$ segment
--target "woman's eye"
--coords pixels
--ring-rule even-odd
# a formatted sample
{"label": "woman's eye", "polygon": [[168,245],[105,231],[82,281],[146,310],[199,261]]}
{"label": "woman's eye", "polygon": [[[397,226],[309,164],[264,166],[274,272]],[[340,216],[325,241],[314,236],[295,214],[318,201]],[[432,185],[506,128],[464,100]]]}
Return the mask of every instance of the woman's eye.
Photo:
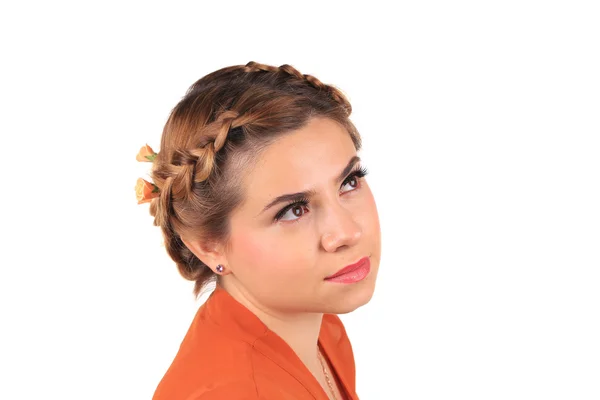
{"label": "woman's eye", "polygon": [[279,220],[286,221],[292,221],[301,217],[308,211],[306,205],[304,204],[296,204],[291,207],[281,215],[281,217],[277,219]]}
{"label": "woman's eye", "polygon": [[358,177],[356,176],[351,176],[346,179],[347,180],[343,183],[342,187],[350,185],[350,189],[345,191],[349,191],[358,187]]}

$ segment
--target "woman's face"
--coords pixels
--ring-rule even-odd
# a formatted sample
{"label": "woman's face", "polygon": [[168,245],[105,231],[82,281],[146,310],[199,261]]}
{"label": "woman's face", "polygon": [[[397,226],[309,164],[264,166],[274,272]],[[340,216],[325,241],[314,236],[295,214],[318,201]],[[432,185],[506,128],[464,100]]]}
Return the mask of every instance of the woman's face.
{"label": "woman's face", "polygon": [[[280,312],[306,312],[347,313],[367,303],[373,295],[380,259],[380,227],[375,201],[365,179],[356,175],[361,165],[351,138],[344,128],[329,119],[313,118],[306,127],[281,137],[264,151],[256,164],[244,177],[244,203],[232,213],[230,224],[231,233],[225,264],[231,273],[223,278],[263,307]],[[364,279],[353,283],[341,283],[324,279],[347,265],[354,263],[366,256],[370,261],[370,272]],[[310,193],[304,200],[300,197],[274,203],[278,197],[306,191]]]}

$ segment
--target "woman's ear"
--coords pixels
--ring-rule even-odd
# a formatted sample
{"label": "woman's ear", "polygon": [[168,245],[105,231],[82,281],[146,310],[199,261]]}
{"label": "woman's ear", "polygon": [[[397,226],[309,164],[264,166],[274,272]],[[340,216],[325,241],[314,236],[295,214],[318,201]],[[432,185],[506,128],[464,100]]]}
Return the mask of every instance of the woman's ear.
{"label": "woman's ear", "polygon": [[225,265],[227,261],[222,246],[216,243],[208,241],[204,241],[199,239],[193,239],[181,237],[182,241],[185,245],[194,255],[215,272],[217,272],[216,267],[219,265]]}

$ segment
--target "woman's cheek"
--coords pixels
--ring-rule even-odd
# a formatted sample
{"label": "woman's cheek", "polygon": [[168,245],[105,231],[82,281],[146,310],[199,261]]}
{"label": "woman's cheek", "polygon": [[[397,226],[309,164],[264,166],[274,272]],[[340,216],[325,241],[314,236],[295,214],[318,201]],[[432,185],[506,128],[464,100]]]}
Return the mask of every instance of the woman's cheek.
{"label": "woman's cheek", "polygon": [[363,228],[365,232],[371,235],[378,233],[380,228],[379,225],[379,218],[375,200],[370,190],[367,190],[365,193],[364,199],[359,208],[361,214],[360,218],[362,222]]}
{"label": "woman's cheek", "polygon": [[[261,240],[257,239],[257,236],[250,233],[246,234],[238,235],[237,240],[237,253],[243,255],[247,262],[254,264],[262,264],[267,256],[269,244]],[[243,262],[245,260],[240,260]]]}

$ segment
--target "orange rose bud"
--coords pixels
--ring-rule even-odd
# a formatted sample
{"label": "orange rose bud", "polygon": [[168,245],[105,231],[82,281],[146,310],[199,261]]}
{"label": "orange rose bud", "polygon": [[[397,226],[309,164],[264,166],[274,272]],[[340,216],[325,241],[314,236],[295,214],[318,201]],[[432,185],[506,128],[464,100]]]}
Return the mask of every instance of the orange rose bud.
{"label": "orange rose bud", "polygon": [[151,147],[146,144],[146,145],[141,148],[136,157],[136,160],[142,162],[153,162],[157,155]]}
{"label": "orange rose bud", "polygon": [[149,202],[154,198],[160,196],[159,188],[152,183],[147,181],[142,178],[138,178],[135,188],[138,204]]}

